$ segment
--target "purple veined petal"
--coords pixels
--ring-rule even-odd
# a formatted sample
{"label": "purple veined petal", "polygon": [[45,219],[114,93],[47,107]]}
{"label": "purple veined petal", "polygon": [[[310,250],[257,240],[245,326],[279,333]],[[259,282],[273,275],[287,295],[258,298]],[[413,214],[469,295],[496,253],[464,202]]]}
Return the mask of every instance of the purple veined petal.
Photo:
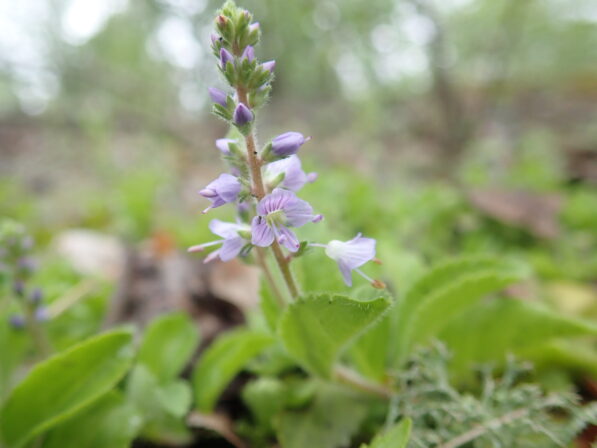
{"label": "purple veined petal", "polygon": [[263,63],[262,63],[261,67],[265,70],[271,72],[272,72],[275,70],[276,62],[275,60],[270,60]]}
{"label": "purple veined petal", "polygon": [[284,226],[280,226],[277,228],[278,236],[278,242],[288,249],[291,252],[296,252],[300,246],[300,242],[296,236],[291,230]]}
{"label": "purple veined petal", "polygon": [[241,60],[247,60],[252,63],[255,58],[255,54],[253,46],[249,45],[243,50],[243,52],[241,55]]}
{"label": "purple veined petal", "polygon": [[253,217],[252,226],[252,244],[262,247],[267,247],[271,245],[274,241],[275,237],[273,229],[269,226],[264,218],[259,216]]}
{"label": "purple veined petal", "polygon": [[307,176],[301,168],[301,162],[297,155],[292,155],[290,157],[273,162],[267,165],[265,169],[265,175],[266,179],[271,180],[275,179],[279,175],[283,173],[285,174],[284,179],[280,185],[282,187],[294,191],[298,191],[304,186],[307,181]]}
{"label": "purple veined petal", "polygon": [[342,261],[338,259],[337,263],[340,271],[342,275],[344,281],[347,286],[351,287],[352,285],[352,273],[351,268]]}
{"label": "purple veined petal", "polygon": [[222,106],[222,107],[226,107],[227,105],[227,96],[225,92],[219,89],[214,87],[209,87],[208,90],[210,97],[213,102]]}
{"label": "purple veined petal", "polygon": [[354,238],[347,242],[333,240],[328,243],[325,250],[327,256],[339,262],[340,261],[350,269],[354,269],[366,263],[375,257],[375,250],[376,240],[369,238],[364,238],[359,234]]}
{"label": "purple veined petal", "polygon": [[309,203],[295,196],[294,200],[288,202],[284,209],[288,225],[295,227],[300,227],[305,224],[313,220],[314,216],[312,207]]}
{"label": "purple veined petal", "polygon": [[236,107],[233,114],[233,120],[236,125],[241,126],[245,125],[254,120],[254,116],[251,110],[243,103],[239,103]]}
{"label": "purple veined petal", "polygon": [[242,237],[238,237],[234,238],[226,239],[219,251],[219,256],[222,261],[226,262],[231,260],[238,256],[241,251],[241,249],[245,246],[246,242]]}
{"label": "purple veined petal", "polygon": [[262,199],[260,201],[257,206],[257,213],[262,216],[265,216],[276,211],[283,210],[288,203],[296,198],[296,196],[293,192],[279,188],[275,188],[273,192],[267,195]]}
{"label": "purple veined petal", "polygon": [[230,154],[230,150],[229,145],[231,143],[237,143],[237,140],[233,139],[223,138],[216,140],[216,146],[223,154],[228,155]]}

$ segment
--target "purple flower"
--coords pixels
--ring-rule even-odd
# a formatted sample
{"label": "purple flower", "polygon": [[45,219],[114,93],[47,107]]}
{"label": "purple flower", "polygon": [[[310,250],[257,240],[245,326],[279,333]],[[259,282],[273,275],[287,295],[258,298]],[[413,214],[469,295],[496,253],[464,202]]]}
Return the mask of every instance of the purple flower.
{"label": "purple flower", "polygon": [[374,239],[362,237],[360,233],[354,239],[345,242],[336,240],[330,241],[327,245],[317,244],[311,244],[311,246],[321,247],[325,248],[326,255],[336,261],[343,277],[344,281],[347,286],[352,286],[352,271],[354,270],[360,275],[370,282],[374,286],[379,287],[383,284],[378,280],[371,279],[358,268],[375,257],[375,250],[376,242]]}
{"label": "purple flower", "polygon": [[212,101],[217,104],[221,105],[223,107],[227,107],[227,96],[225,92],[219,89],[214,87],[210,87],[208,90]]}
{"label": "purple flower", "polygon": [[26,324],[25,319],[22,315],[14,314],[9,317],[9,322],[10,326],[14,329],[19,330],[24,328]]}
{"label": "purple flower", "polygon": [[241,61],[248,60],[249,62],[253,62],[255,58],[255,55],[253,46],[249,45],[244,49],[244,50],[242,54],[241,55]]}
{"label": "purple flower", "polygon": [[296,153],[298,150],[309,138],[305,138],[301,133],[291,131],[282,134],[274,138],[271,143],[273,153],[280,157],[285,157]]}
{"label": "purple flower", "polygon": [[321,215],[313,215],[313,210],[309,203],[298,198],[293,192],[278,188],[270,194],[264,197],[257,205],[257,214],[259,215],[254,217],[252,223],[252,244],[262,247],[270,246],[276,238],[280,244],[285,246],[289,251],[294,252],[298,250],[300,243],[297,237],[288,227],[299,227],[311,221],[316,222],[322,219]]}
{"label": "purple flower", "polygon": [[209,227],[213,233],[223,238],[218,240],[190,247],[187,251],[192,252],[198,252],[202,251],[207,247],[217,245],[221,245],[221,247],[208,255],[203,262],[207,263],[219,257],[224,262],[229,261],[239,255],[242,250],[249,242],[247,238],[251,230],[249,225],[237,223],[228,223],[215,219],[210,222]]}
{"label": "purple flower", "polygon": [[273,72],[275,68],[276,62],[275,60],[270,60],[272,61],[267,61],[262,64],[261,67],[265,70],[271,72]]}
{"label": "purple flower", "polygon": [[226,68],[227,63],[229,62],[233,63],[234,59],[233,55],[227,50],[225,48],[221,48],[220,51],[220,59],[221,67],[224,71]]}
{"label": "purple flower", "polygon": [[275,182],[280,175],[284,175],[283,179],[278,186],[295,192],[299,190],[308,182],[313,182],[317,177],[316,173],[309,173],[308,175],[302,170],[300,158],[293,154],[292,156],[268,164],[265,168],[264,175],[266,182],[271,183]]}
{"label": "purple flower", "polygon": [[255,22],[251,24],[250,24],[248,28],[249,32],[251,33],[256,31],[260,29],[260,25],[259,22]]}
{"label": "purple flower", "polygon": [[254,116],[250,109],[245,105],[243,103],[239,103],[235,109],[233,115],[233,121],[237,126],[241,126],[245,125],[253,120]]}
{"label": "purple flower", "polygon": [[45,322],[49,320],[49,315],[48,311],[46,307],[38,307],[35,311],[35,320],[38,322]]}
{"label": "purple flower", "polygon": [[234,202],[237,198],[240,192],[242,187],[237,177],[227,173],[219,175],[219,177],[210,183],[198,193],[201,195],[209,199],[213,203],[209,207],[204,210],[203,213],[207,213],[210,209],[218,207],[230,202]]}
{"label": "purple flower", "polygon": [[237,144],[238,142],[237,140],[233,139],[222,138],[216,140],[216,146],[224,155],[228,155],[230,154],[230,150],[229,145],[232,144]]}

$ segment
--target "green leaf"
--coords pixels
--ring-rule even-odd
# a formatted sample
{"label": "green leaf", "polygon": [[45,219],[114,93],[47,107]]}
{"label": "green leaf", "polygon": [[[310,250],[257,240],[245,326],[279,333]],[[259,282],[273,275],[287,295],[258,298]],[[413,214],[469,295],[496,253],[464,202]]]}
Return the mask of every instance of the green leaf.
{"label": "green leaf", "polygon": [[506,260],[473,257],[450,261],[433,269],[413,285],[396,309],[398,315],[396,348],[393,352],[394,361],[403,361],[417,342],[423,342],[438,334],[451,320],[474,305],[487,294],[501,290],[506,286],[522,279],[525,273],[519,265]]}
{"label": "green leaf", "polygon": [[190,433],[185,426],[182,418],[189,408],[190,404],[190,393],[188,385],[184,381],[179,380],[163,385],[151,371],[143,365],[137,365],[132,371],[128,379],[126,392],[130,402],[134,405],[141,417],[143,422],[141,434],[144,438],[155,442],[173,445],[188,443],[191,438]]}
{"label": "green leaf", "polygon": [[322,384],[314,400],[309,407],[300,411],[287,411],[281,414],[277,427],[278,440],[283,448],[332,448],[349,445],[351,437],[359,430],[359,426],[367,415],[371,403],[366,400],[363,396],[331,384],[326,385]]}
{"label": "green leaf", "polygon": [[472,363],[504,360],[507,354],[512,353],[539,361],[542,354],[548,355],[544,348],[559,339],[591,335],[597,335],[597,324],[579,319],[565,316],[553,311],[538,303],[513,299],[499,299],[480,304],[451,323],[440,335],[452,352],[451,368],[455,373],[466,374]]}
{"label": "green leaf", "polygon": [[189,359],[193,354],[199,342],[199,332],[196,325],[186,313],[173,313],[155,319],[147,328],[139,350],[138,363],[144,365],[156,376],[159,381],[168,381],[176,377],[185,366]]}
{"label": "green leaf", "polygon": [[290,305],[282,316],[279,326],[279,333],[288,352],[306,369],[319,376],[326,378],[331,376],[333,365],[345,347],[353,340],[378,321],[391,304],[387,298],[380,298],[366,302],[354,300],[344,296],[324,294],[315,294],[303,297]]}
{"label": "green leaf", "polygon": [[142,419],[137,415],[133,406],[125,401],[122,395],[115,391],[110,391],[88,408],[52,429],[43,445],[43,448],[81,447],[90,448],[126,448],[130,446],[139,429]]}
{"label": "green leaf", "polygon": [[192,392],[188,383],[180,380],[164,385],[157,390],[157,397],[163,408],[172,415],[176,417],[183,417],[190,408],[192,400]]}
{"label": "green leaf", "polygon": [[131,331],[117,330],[90,339],[37,365],[29,374],[14,390],[7,400],[0,414],[0,432],[4,441],[8,446],[16,448],[35,435],[55,425],[66,418],[71,416],[110,390],[124,375],[130,367],[133,356]]}
{"label": "green leaf", "polygon": [[193,384],[196,406],[201,412],[212,412],[218,398],[227,385],[243,368],[247,362],[259,354],[275,342],[271,335],[261,332],[242,328],[222,335],[203,353],[193,374]]}
{"label": "green leaf", "polygon": [[408,417],[382,434],[377,435],[369,445],[362,445],[361,448],[406,448],[410,437],[412,422]]}

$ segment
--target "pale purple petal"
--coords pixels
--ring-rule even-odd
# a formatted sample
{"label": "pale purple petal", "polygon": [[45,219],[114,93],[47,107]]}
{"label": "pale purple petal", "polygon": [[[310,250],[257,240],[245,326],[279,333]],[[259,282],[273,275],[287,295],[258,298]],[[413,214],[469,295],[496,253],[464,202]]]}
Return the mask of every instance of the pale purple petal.
{"label": "pale purple petal", "polygon": [[262,247],[266,247],[270,246],[273,242],[275,237],[273,230],[268,225],[266,221],[263,217],[257,216],[253,218],[252,225],[252,244]]}
{"label": "pale purple petal", "polygon": [[352,285],[352,271],[350,267],[346,265],[343,261],[339,260],[338,259],[337,263],[341,273],[344,281],[347,286],[351,287]]}
{"label": "pale purple petal", "polygon": [[209,228],[211,232],[225,239],[228,239],[238,237],[238,231],[243,230],[248,230],[246,225],[234,223],[225,222],[218,219],[212,219],[209,224]]}
{"label": "pale purple petal", "polygon": [[213,87],[208,88],[208,89],[210,97],[213,102],[225,107],[227,106],[227,96],[225,92],[219,89],[214,87]]}
{"label": "pale purple petal", "polygon": [[262,216],[265,216],[271,213],[275,212],[279,210],[283,210],[288,203],[296,198],[295,194],[289,191],[283,189],[277,188],[270,194],[266,196],[261,200],[257,206],[257,213]]}
{"label": "pale purple petal", "polygon": [[272,72],[273,72],[275,68],[276,62],[275,60],[269,60],[271,61],[267,61],[262,64],[262,68],[267,71]]}
{"label": "pale purple petal", "polygon": [[222,138],[216,140],[216,146],[223,154],[228,155],[230,154],[230,150],[229,145],[231,143],[237,143],[237,140],[224,138]]}
{"label": "pale purple petal", "polygon": [[288,202],[285,206],[284,210],[287,220],[288,225],[295,227],[299,227],[313,220],[314,216],[312,207],[309,203],[295,196],[293,200]]}
{"label": "pale purple petal", "polygon": [[241,56],[242,61],[243,60],[247,59],[249,62],[253,62],[255,58],[254,48],[250,45],[248,45],[244,50]]}
{"label": "pale purple petal", "polygon": [[356,237],[349,241],[345,242],[334,240],[329,242],[326,247],[326,254],[331,258],[339,262],[340,261],[350,269],[354,269],[366,263],[375,257],[375,250],[376,240],[369,238],[364,238],[359,233]]}
{"label": "pale purple petal", "polygon": [[304,186],[307,181],[307,176],[301,168],[301,162],[297,155],[293,155],[287,158],[273,162],[267,165],[266,170],[266,177],[273,180],[282,173],[286,174],[280,186],[293,191],[298,191]]}
{"label": "pale purple petal", "polygon": [[224,262],[230,261],[238,255],[246,243],[246,241],[241,237],[234,238],[226,239],[219,251],[219,255],[220,259]]}
{"label": "pale purple petal", "polygon": [[284,157],[295,154],[298,150],[307,140],[301,133],[291,131],[282,134],[276,137],[272,141],[272,150],[277,156]]}
{"label": "pale purple petal", "polygon": [[279,235],[278,242],[288,249],[288,250],[292,252],[296,252],[300,246],[300,242],[296,236],[291,230],[284,226],[279,226],[277,229]]}

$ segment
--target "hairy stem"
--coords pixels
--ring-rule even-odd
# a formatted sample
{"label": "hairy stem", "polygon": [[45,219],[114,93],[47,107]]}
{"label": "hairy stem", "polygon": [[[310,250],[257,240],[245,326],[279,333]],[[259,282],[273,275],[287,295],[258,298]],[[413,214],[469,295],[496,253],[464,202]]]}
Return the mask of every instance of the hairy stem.
{"label": "hairy stem", "polygon": [[360,391],[386,399],[390,399],[395,396],[396,392],[380,384],[374,383],[362,377],[356,372],[344,366],[337,366],[334,371],[335,378],[340,382]]}
{"label": "hairy stem", "polygon": [[526,416],[530,411],[526,408],[525,408],[515,410],[504,415],[486,422],[483,424],[475,426],[470,430],[451,440],[437,447],[440,448],[456,448],[462,446],[486,433],[490,430],[494,430],[500,427],[507,425]]}
{"label": "hairy stem", "polygon": [[35,312],[33,308],[29,306],[25,306],[25,324],[28,331],[29,332],[40,358],[46,358],[51,353],[51,349],[45,333],[36,319]]}
{"label": "hairy stem", "polygon": [[[247,158],[251,174],[253,194],[260,200],[266,195],[266,192],[262,177],[261,170],[262,161],[258,158],[258,154],[253,131],[244,137],[247,150]],[[272,248],[277,263],[285,281],[292,298],[296,299],[299,294],[294,278],[290,269],[289,262],[284,255],[277,241],[273,241]],[[246,89],[238,87],[236,90],[240,102],[249,107]]]}
{"label": "hairy stem", "polygon": [[283,309],[286,304],[286,300],[278,287],[269,267],[267,261],[263,248],[255,248],[257,256],[256,255],[257,261],[264,274],[267,281],[279,304]]}

